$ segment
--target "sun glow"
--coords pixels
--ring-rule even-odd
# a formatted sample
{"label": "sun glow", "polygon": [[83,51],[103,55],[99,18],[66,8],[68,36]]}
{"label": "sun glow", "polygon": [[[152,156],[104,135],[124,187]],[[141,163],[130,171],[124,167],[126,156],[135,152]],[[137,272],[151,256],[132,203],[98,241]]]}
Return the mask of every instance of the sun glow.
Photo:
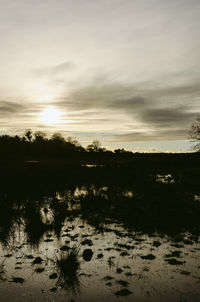
{"label": "sun glow", "polygon": [[57,109],[53,107],[48,107],[42,112],[41,113],[41,121],[46,124],[55,124],[61,122],[61,117],[62,113]]}

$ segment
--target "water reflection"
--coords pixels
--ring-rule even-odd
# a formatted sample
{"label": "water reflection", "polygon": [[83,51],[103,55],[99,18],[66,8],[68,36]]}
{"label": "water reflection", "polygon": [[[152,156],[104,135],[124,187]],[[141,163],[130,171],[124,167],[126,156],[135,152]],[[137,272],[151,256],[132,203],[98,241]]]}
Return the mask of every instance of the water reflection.
{"label": "water reflection", "polygon": [[56,281],[56,286],[66,290],[71,291],[73,295],[76,295],[79,291],[80,282],[78,273],[79,273],[80,264],[80,260],[79,249],[76,247],[74,247],[65,254],[61,253],[56,263],[57,264],[58,278],[57,283]]}
{"label": "water reflection", "polygon": [[77,301],[100,301],[105,300],[114,301],[119,297],[128,301],[147,301],[159,301],[166,298],[167,287],[167,298],[176,301],[184,298],[189,301],[199,301],[200,296],[198,289],[200,280],[199,267],[200,246],[199,241],[200,228],[199,223],[200,205],[198,197],[200,193],[198,187],[184,185],[184,181],[170,181],[178,178],[171,175],[167,177],[168,181],[160,181],[157,174],[127,185],[117,184],[113,185],[97,184],[62,185],[58,188],[51,188],[30,186],[23,190],[18,186],[10,184],[1,189],[0,198],[0,235],[1,247],[0,280],[1,287],[0,296],[2,300],[9,301],[69,301],[73,299]]}

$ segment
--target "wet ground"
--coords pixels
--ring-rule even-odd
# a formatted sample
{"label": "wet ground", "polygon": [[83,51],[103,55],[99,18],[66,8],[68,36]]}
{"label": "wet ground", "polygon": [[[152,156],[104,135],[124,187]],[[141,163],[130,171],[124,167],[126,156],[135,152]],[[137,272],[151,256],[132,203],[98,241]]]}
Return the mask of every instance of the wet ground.
{"label": "wet ground", "polygon": [[[1,270],[0,275],[1,281],[0,296],[2,301],[71,301],[110,301],[122,300],[131,301],[200,301],[200,267],[199,263],[200,255],[200,241],[195,242],[188,234],[182,234],[182,237],[172,239],[166,236],[160,237],[154,234],[150,237],[141,233],[128,232],[122,226],[115,224],[109,224],[101,233],[78,217],[71,221],[66,221],[58,239],[54,232],[47,232],[40,240],[39,246],[30,246],[22,229],[16,225],[16,230],[12,241],[5,247],[1,246]],[[62,271],[61,261],[67,261],[71,255],[72,263],[66,264],[66,270]]]}
{"label": "wet ground", "polygon": [[[84,186],[65,186],[60,192],[53,189],[48,191],[40,190],[1,190],[0,229],[0,301],[15,302],[79,301],[83,302],[96,301],[150,301],[195,302],[200,301],[200,239],[195,220],[199,209],[199,199],[196,190],[192,198],[195,207],[193,214],[190,200],[188,205],[182,200],[183,209],[174,213],[174,202],[178,207],[180,200],[176,198],[168,213],[158,212],[155,217],[155,212],[149,217],[149,205],[153,206],[156,196],[151,197],[148,201],[148,209],[140,195],[140,204],[136,208],[138,192],[137,188],[123,187],[96,186],[92,185]],[[172,175],[167,175],[164,179],[158,174],[154,184],[160,197],[161,192],[170,191],[175,184]],[[158,228],[159,215],[168,215],[167,220],[168,224]],[[178,218],[178,213],[183,216],[188,214],[192,215],[193,220],[188,224]],[[178,229],[173,232],[175,222]],[[126,207],[125,215],[122,207]],[[177,219],[177,224],[174,219],[174,214]],[[143,215],[137,219],[137,215]]]}

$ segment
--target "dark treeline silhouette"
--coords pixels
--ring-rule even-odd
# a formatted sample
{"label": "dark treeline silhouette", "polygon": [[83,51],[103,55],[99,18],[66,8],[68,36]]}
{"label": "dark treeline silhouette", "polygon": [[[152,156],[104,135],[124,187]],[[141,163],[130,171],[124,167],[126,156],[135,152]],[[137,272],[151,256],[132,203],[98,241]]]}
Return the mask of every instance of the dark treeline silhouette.
{"label": "dark treeline silhouette", "polygon": [[54,133],[49,139],[45,132],[39,131],[34,132],[34,133],[30,130],[26,130],[23,136],[21,137],[17,135],[13,136],[6,134],[0,136],[0,154],[6,157],[13,157],[17,158],[22,157],[39,157],[37,158],[51,157],[64,158],[68,156],[76,156],[77,158],[82,155],[87,153],[94,154],[97,158],[97,155],[103,155],[104,157],[108,156],[129,157],[135,154],[139,153],[126,150],[123,148],[119,148],[112,151],[105,148],[101,146],[101,143],[97,140],[95,140],[85,148],[76,140],[75,140],[70,137],[65,138],[59,133]]}
{"label": "dark treeline silhouette", "polygon": [[97,140],[95,140],[85,148],[76,140],[69,137],[65,139],[60,133],[54,133],[49,139],[45,133],[41,131],[37,131],[34,133],[30,130],[26,130],[23,136],[21,137],[17,135],[13,136],[7,135],[0,135],[0,156],[2,159],[17,160],[25,159],[30,160],[45,160],[49,159],[58,160],[64,160],[69,162],[76,161],[77,163],[81,161],[88,160],[93,162],[100,160],[108,160],[114,157],[127,157],[132,155],[133,153],[124,149],[117,149],[113,152],[101,146],[101,143]]}
{"label": "dark treeline silhouette", "polygon": [[27,157],[34,156],[38,157],[55,156],[59,157],[79,152],[84,152],[85,150],[77,141],[70,138],[64,139],[61,134],[57,133],[53,134],[51,138],[47,138],[45,132],[38,131],[33,134],[31,130],[26,130],[23,137],[18,136],[0,135],[0,149],[1,155],[15,157]]}
{"label": "dark treeline silhouette", "polygon": [[118,149],[111,151],[101,146],[100,142],[96,140],[91,144],[84,148],[79,142],[69,137],[66,140],[60,133],[54,133],[49,139],[44,132],[38,131],[34,133],[30,130],[26,130],[22,137],[18,136],[0,135],[0,155],[1,173],[0,178],[15,176],[48,177],[66,177],[74,179],[88,179],[89,182],[94,179],[107,179],[110,181],[123,178],[125,181],[131,179],[137,179],[138,175],[148,171],[160,173],[170,173],[174,170],[184,170],[189,171],[198,169],[200,162],[200,152],[184,153],[136,153],[122,149]]}
{"label": "dark treeline silhouette", "polygon": [[[24,136],[19,136],[17,135],[13,136],[6,134],[0,136],[0,154],[2,158],[19,159],[23,158],[32,159],[37,159],[52,158],[63,159],[76,158],[77,160],[83,158],[89,158],[92,159],[129,158],[144,154],[146,158],[146,153],[141,153],[129,151],[122,148],[115,149],[114,151],[109,150],[101,146],[101,144],[98,140],[94,140],[92,143],[85,147],[82,146],[78,141],[71,138],[72,137],[65,138],[59,133],[54,133],[49,139],[45,132],[39,131],[33,132],[29,129],[25,131]],[[164,153],[149,153],[153,157],[157,156],[163,157]],[[190,137],[192,137],[191,133],[192,131],[191,127]]]}
{"label": "dark treeline silhouette", "polygon": [[[42,131],[38,131],[34,132],[30,129],[27,129],[21,137],[17,135],[13,136],[6,134],[0,136],[0,153],[1,157],[6,158],[12,158],[16,159],[27,158],[39,158],[37,159],[50,158],[63,159],[76,158],[76,160],[90,158],[91,160],[117,158],[130,158],[138,155],[138,152],[134,153],[123,148],[119,148],[114,150],[114,152],[105,148],[101,146],[101,143],[97,140],[95,140],[85,148],[76,140],[69,137],[65,139],[60,133],[54,133],[49,139],[46,134],[46,133]],[[190,129],[188,133],[189,137],[192,141],[197,143],[193,145],[193,150],[200,154],[200,116],[197,116],[192,124]],[[163,153],[151,154],[151,157],[163,157]]]}

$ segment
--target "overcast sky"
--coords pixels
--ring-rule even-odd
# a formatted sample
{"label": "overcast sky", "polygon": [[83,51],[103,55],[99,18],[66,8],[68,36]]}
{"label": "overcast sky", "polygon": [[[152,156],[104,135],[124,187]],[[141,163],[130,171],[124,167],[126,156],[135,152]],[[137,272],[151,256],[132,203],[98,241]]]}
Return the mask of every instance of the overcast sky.
{"label": "overcast sky", "polygon": [[[0,133],[21,134],[27,128],[44,130],[49,134],[60,131],[65,136],[75,137],[85,145],[98,138],[103,145],[111,148],[122,147],[138,151],[152,150],[175,151],[185,151],[190,149],[187,132],[196,115],[200,113],[200,0],[194,0],[13,0],[0,0]],[[42,112],[50,108],[56,109],[60,116],[56,123],[46,123],[41,118]]]}

